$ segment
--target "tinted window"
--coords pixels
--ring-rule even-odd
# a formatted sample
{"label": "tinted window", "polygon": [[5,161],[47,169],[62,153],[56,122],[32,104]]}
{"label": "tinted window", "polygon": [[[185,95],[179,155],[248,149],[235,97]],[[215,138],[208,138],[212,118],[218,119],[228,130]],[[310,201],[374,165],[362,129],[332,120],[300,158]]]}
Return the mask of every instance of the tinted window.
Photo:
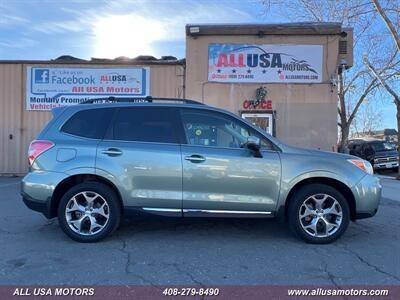
{"label": "tinted window", "polygon": [[370,144],[373,149],[377,152],[381,151],[385,151],[396,150],[395,145],[391,144],[392,143],[382,142],[375,142]]}
{"label": "tinted window", "polygon": [[169,109],[145,108],[123,108],[118,110],[114,123],[113,130],[113,138],[117,140],[134,141],[169,143],[178,143],[178,138],[177,131],[174,125],[175,119],[175,113]]}
{"label": "tinted window", "polygon": [[182,119],[188,143],[194,145],[209,146],[229,148],[241,148],[249,136],[255,136],[260,138],[262,148],[267,149],[271,149],[273,148],[271,143],[250,127],[236,119],[218,113],[195,111],[182,111]]}
{"label": "tinted window", "polygon": [[102,139],[109,124],[112,114],[114,110],[109,108],[102,109],[93,109],[83,110],[76,113],[63,125],[61,131],[78,136],[89,138],[98,139]]}

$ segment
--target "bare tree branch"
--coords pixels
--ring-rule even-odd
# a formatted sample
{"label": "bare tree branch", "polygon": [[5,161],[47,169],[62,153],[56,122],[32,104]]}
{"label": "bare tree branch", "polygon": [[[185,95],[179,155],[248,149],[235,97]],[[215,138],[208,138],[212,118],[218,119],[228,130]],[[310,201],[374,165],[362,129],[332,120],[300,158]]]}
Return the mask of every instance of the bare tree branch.
{"label": "bare tree branch", "polygon": [[368,73],[366,70],[362,70],[358,72],[357,72],[355,76],[353,76],[353,77],[347,84],[343,91],[344,94],[346,94],[352,86],[355,81],[361,76]]}
{"label": "bare tree branch", "polygon": [[348,119],[348,123],[350,123],[353,121],[356,114],[357,113],[360,106],[366,97],[370,92],[377,80],[378,79],[374,78],[367,87],[364,91],[364,92],[359,98],[353,110]]}
{"label": "bare tree branch", "polygon": [[376,70],[371,64],[368,60],[367,56],[365,54],[364,57],[364,62],[368,68],[374,75],[376,77],[375,79],[379,80],[382,85],[387,91],[388,93],[392,95],[395,101],[395,103],[398,102],[400,103],[400,97],[390,86],[380,74],[380,73],[376,71]]}
{"label": "bare tree branch", "polygon": [[375,5],[376,9],[381,16],[392,35],[397,47],[398,51],[400,51],[400,37],[395,28],[393,24],[388,17],[385,12],[382,8],[378,1],[379,0],[372,0],[373,4]]}
{"label": "bare tree branch", "polygon": [[303,5],[308,11],[308,12],[312,14],[312,15],[316,21],[321,22],[322,20],[321,16],[318,16],[315,11],[311,5],[309,1],[301,0],[300,1]]}

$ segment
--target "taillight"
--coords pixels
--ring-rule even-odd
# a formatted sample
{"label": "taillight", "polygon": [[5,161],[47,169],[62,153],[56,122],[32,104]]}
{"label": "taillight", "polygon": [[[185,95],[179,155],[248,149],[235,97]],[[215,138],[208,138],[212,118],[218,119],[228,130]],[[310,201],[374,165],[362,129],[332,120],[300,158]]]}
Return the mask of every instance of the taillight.
{"label": "taillight", "polygon": [[54,146],[54,143],[50,141],[46,140],[33,140],[29,146],[28,155],[29,164],[32,165],[35,160],[38,156]]}

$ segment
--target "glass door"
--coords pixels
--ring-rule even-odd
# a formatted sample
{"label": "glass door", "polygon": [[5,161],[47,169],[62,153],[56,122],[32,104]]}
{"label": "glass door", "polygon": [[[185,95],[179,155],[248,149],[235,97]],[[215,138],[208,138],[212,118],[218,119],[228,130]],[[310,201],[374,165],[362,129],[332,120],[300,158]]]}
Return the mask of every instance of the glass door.
{"label": "glass door", "polygon": [[241,117],[249,121],[253,124],[259,127],[264,130],[271,135],[273,135],[273,117],[272,113],[242,113]]}

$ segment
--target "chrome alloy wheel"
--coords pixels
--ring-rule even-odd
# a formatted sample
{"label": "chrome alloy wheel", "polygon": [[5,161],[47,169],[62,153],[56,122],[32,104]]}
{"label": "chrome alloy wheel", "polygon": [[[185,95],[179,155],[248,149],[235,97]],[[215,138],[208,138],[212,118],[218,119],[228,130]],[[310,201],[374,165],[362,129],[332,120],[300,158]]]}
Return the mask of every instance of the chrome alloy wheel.
{"label": "chrome alloy wheel", "polygon": [[327,237],[333,235],[339,228],[342,222],[343,212],[342,208],[338,201],[332,196],[325,194],[316,194],[307,198],[300,207],[299,212],[299,219],[302,227],[306,233],[314,237]]}
{"label": "chrome alloy wheel", "polygon": [[110,215],[108,203],[100,194],[90,191],[84,191],[75,195],[68,201],[65,212],[66,221],[71,230],[81,235],[93,235],[101,232],[108,222]]}

